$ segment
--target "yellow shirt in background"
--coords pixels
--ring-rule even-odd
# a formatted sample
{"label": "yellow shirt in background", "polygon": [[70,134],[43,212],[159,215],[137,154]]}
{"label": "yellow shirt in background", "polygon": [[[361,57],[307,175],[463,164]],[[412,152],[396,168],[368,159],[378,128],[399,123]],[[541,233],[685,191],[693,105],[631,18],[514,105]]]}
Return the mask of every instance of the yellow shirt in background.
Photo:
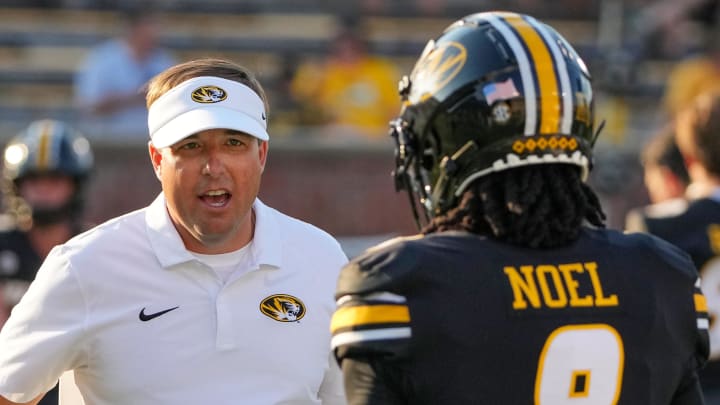
{"label": "yellow shirt in background", "polygon": [[375,57],[365,57],[352,64],[338,62],[331,60],[323,65],[309,64],[300,67],[292,83],[292,90],[303,103],[314,104],[319,114],[323,116],[326,124],[341,127],[346,130],[353,130],[362,135],[374,138],[387,136],[388,121],[399,114],[400,98],[397,91],[399,76],[394,65],[383,59]]}

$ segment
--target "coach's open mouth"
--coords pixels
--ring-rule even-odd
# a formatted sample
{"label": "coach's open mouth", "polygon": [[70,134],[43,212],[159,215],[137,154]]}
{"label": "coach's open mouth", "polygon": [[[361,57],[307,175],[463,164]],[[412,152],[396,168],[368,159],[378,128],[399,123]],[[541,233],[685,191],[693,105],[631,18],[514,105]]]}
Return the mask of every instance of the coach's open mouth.
{"label": "coach's open mouth", "polygon": [[200,194],[200,199],[208,205],[214,207],[223,207],[227,205],[232,196],[228,191],[224,190],[211,190],[201,195]]}

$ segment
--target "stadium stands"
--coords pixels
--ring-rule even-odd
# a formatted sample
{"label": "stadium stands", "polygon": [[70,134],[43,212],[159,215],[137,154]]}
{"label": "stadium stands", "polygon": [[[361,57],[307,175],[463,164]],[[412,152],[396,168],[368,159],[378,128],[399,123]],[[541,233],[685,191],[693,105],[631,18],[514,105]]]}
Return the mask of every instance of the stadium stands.
{"label": "stadium stands", "polygon": [[[77,116],[72,104],[72,79],[76,68],[92,46],[116,34],[119,30],[118,10],[108,3],[93,2],[94,8],[88,7],[89,2],[67,1],[80,7],[28,7],[21,1],[18,7],[0,6],[0,92],[0,130],[5,134],[13,132],[5,129],[19,127],[31,119],[46,116],[73,121]],[[208,1],[202,2],[176,1],[163,2],[161,20],[163,29],[161,42],[181,60],[204,56],[220,56],[240,62],[255,70],[272,95],[283,71],[286,56],[322,58],[336,26],[340,10],[321,1],[303,2],[302,8],[289,1],[251,2]],[[408,70],[427,39],[427,32],[436,32],[457,17],[447,9],[445,15],[430,16],[414,13],[410,1],[393,3],[381,15],[370,15],[362,20],[369,35],[371,50],[394,60],[404,71]],[[591,52],[596,34],[596,24],[591,15],[581,15],[579,19],[567,18],[552,22],[566,37],[573,38],[581,51]],[[461,8],[462,2],[447,1],[450,8]],[[405,3],[404,14],[397,9],[399,3]]]}

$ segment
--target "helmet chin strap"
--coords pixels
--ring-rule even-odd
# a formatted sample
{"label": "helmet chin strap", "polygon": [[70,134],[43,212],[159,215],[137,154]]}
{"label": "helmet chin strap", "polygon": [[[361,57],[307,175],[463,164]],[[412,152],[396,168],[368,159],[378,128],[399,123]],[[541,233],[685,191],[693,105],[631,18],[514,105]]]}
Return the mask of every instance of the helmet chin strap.
{"label": "helmet chin strap", "polygon": [[593,148],[602,130],[603,130],[606,123],[606,120],[603,119],[598,126],[598,127],[593,135],[593,136],[590,143],[591,148]]}
{"label": "helmet chin strap", "polygon": [[450,182],[456,178],[459,171],[475,158],[476,154],[479,150],[475,141],[468,141],[451,156],[445,156],[439,164],[439,176],[433,188],[432,198],[435,203],[435,209],[445,210],[443,208],[452,202],[450,201],[444,201],[443,195],[449,196],[454,199],[455,192],[450,194],[446,193],[446,189],[450,186]]}

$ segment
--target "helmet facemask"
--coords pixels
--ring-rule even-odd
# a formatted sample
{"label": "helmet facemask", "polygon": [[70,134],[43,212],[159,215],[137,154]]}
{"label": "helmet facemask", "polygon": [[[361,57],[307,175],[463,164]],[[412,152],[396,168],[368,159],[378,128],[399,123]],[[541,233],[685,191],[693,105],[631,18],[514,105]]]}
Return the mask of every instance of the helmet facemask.
{"label": "helmet facemask", "polygon": [[418,227],[421,228],[423,224],[429,222],[430,202],[428,196],[430,189],[429,179],[430,173],[422,165],[422,158],[416,136],[409,127],[407,123],[401,119],[395,119],[390,124],[390,133],[395,142],[395,168],[393,172],[396,191],[407,191],[414,218]]}

